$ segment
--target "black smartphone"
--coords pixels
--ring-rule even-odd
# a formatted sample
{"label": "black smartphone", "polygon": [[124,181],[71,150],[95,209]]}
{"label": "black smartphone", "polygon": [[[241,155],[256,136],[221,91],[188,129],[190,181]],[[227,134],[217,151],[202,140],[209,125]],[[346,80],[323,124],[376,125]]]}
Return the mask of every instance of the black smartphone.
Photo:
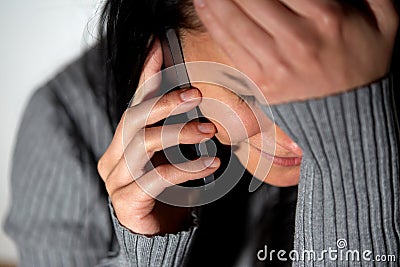
{"label": "black smartphone", "polygon": [[[168,28],[164,30],[164,35],[161,41],[163,53],[163,69],[171,68],[168,71],[163,73],[163,83],[170,85],[168,88],[172,88],[172,90],[183,89],[192,87],[186,67],[181,44],[178,34],[174,29]],[[168,159],[179,161],[182,157],[189,161],[201,157],[216,156],[216,146],[212,144],[212,140],[200,143],[201,144],[187,145],[181,145],[165,150],[164,153]],[[186,113],[167,118],[163,123],[185,123],[194,120],[204,122],[208,121],[201,113],[200,109],[197,107]],[[200,180],[187,182],[181,185],[184,186],[198,186],[207,185],[207,189],[214,183],[214,175],[212,174]],[[162,90],[162,88],[167,86],[161,86],[160,94],[168,93]]]}

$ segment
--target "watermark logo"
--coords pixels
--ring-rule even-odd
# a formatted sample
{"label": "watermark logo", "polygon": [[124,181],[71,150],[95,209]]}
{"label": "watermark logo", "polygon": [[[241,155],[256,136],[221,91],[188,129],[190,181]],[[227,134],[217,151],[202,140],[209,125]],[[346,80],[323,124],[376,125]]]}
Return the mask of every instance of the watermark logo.
{"label": "watermark logo", "polygon": [[259,261],[271,261],[275,260],[282,261],[300,261],[325,262],[329,261],[336,262],[340,261],[343,262],[397,262],[396,255],[390,254],[373,254],[373,251],[369,250],[364,250],[348,249],[348,244],[346,239],[337,239],[335,247],[329,247],[320,251],[312,250],[305,250],[301,251],[293,250],[289,251],[283,250],[268,250],[268,246],[266,245],[258,251],[256,256]]}
{"label": "watermark logo", "polygon": [[338,239],[336,243],[337,244],[337,248],[339,249],[343,249],[347,247],[347,241],[344,239]]}

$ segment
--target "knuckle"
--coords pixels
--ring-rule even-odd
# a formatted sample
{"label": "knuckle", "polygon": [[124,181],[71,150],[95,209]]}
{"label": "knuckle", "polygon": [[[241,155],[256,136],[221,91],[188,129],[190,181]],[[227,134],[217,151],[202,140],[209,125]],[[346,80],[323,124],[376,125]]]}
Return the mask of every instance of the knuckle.
{"label": "knuckle", "polygon": [[113,172],[107,176],[105,180],[105,185],[106,189],[110,196],[114,193],[111,186],[113,179],[114,181],[114,176]]}
{"label": "knuckle", "polygon": [[128,222],[129,214],[133,213],[132,212],[130,209],[130,206],[126,203],[125,199],[123,199],[121,195],[123,195],[116,192],[116,193],[113,194],[116,195],[112,200],[112,204],[115,212],[115,214],[120,223],[124,225]]}
{"label": "knuckle", "polygon": [[169,104],[170,104],[171,100],[172,100],[171,93],[170,93],[163,95],[158,101],[158,105],[163,107]]}
{"label": "knuckle", "polygon": [[260,64],[258,62],[256,66],[252,68],[252,77],[251,77],[254,83],[260,87],[264,86],[266,82],[265,72],[264,72],[263,68]]}
{"label": "knuckle", "polygon": [[135,134],[131,140],[129,144],[124,150],[123,154],[126,156],[132,157],[136,158],[137,157],[133,155],[143,154],[147,153],[148,145],[149,147],[151,142],[149,142],[146,138],[144,129],[139,129]]}
{"label": "knuckle", "polygon": [[150,200],[151,201],[153,201],[153,198],[148,195],[145,190],[141,188],[135,193],[134,200],[131,204],[130,206],[132,209],[133,210],[138,210],[138,205],[133,204],[135,203],[146,203]]}
{"label": "knuckle", "polygon": [[119,188],[110,194],[110,198],[112,203],[115,210],[119,210],[119,211],[123,210],[125,211],[130,210],[134,210],[134,203],[137,199],[141,197],[142,194],[140,194],[141,190],[129,192],[126,191],[125,188]]}
{"label": "knuckle", "polygon": [[146,139],[147,141],[146,135],[146,131],[148,130],[143,129],[139,129],[136,133],[132,141],[132,147],[137,148],[135,149],[145,148],[147,151],[147,144]]}
{"label": "knuckle", "polygon": [[150,135],[148,131],[146,130],[144,134],[143,132],[143,136],[141,139],[140,146],[143,147],[144,151],[144,155],[148,155],[147,156],[151,155],[155,152],[157,148],[156,147],[155,141],[151,140],[149,137]]}
{"label": "knuckle", "polygon": [[159,186],[160,185],[168,187],[168,185],[175,184],[176,184],[176,180],[179,176],[179,171],[177,176],[177,174],[173,174],[175,173],[173,172],[177,170],[175,166],[167,164],[163,164],[156,167],[155,170],[157,174]]}
{"label": "knuckle", "polygon": [[106,165],[105,161],[104,156],[102,156],[97,163],[97,170],[99,174],[103,180],[104,182],[106,175]]}
{"label": "knuckle", "polygon": [[179,133],[179,141],[183,141],[188,139],[188,138],[193,136],[193,133],[197,133],[198,132],[197,125],[200,124],[195,122],[191,122],[184,125],[184,126],[178,129]]}
{"label": "knuckle", "polygon": [[277,85],[281,84],[282,82],[289,78],[289,69],[288,65],[281,60],[280,60],[273,66],[275,67],[271,70],[272,72],[272,78],[273,82]]}
{"label": "knuckle", "polygon": [[295,35],[295,41],[293,45],[294,49],[294,51],[297,55],[311,57],[309,56],[314,56],[317,52],[319,48],[317,37],[307,33],[303,33],[297,32]]}
{"label": "knuckle", "polygon": [[334,1],[330,3],[322,6],[320,12],[320,18],[321,24],[326,32],[324,33],[336,34],[340,32],[342,24],[344,13],[343,8],[340,3],[335,3]]}
{"label": "knuckle", "polygon": [[168,165],[160,165],[155,168],[155,170],[156,172],[159,177],[165,180],[168,180],[168,178],[170,175],[170,171],[168,167]]}
{"label": "knuckle", "polygon": [[122,206],[124,206],[125,201],[124,200],[124,195],[123,193],[122,195],[120,190],[116,190],[113,192],[109,193],[110,198],[112,203],[115,210],[120,210]]}
{"label": "knuckle", "polygon": [[159,105],[161,105],[161,107],[167,107],[168,109],[172,109],[181,103],[179,102],[181,102],[177,91],[173,91],[173,92],[168,93],[161,97],[159,101]]}
{"label": "knuckle", "polygon": [[296,50],[298,55],[308,58],[313,57],[315,56],[316,52],[315,46],[313,45],[309,42],[298,42],[296,45]]}
{"label": "knuckle", "polygon": [[138,113],[138,106],[140,105],[134,105],[136,106],[132,106],[125,110],[119,122],[119,125],[122,125],[122,127],[124,126],[124,122],[128,119],[133,117],[135,116],[133,115]]}
{"label": "knuckle", "polygon": [[186,138],[188,133],[191,131],[187,129],[190,128],[192,128],[187,124],[184,126],[180,129],[179,128],[178,137],[178,142],[180,143],[184,142],[187,138]]}
{"label": "knuckle", "polygon": [[139,134],[137,142],[135,147],[138,148],[142,148],[143,155],[147,155],[148,157],[152,155],[157,151],[160,150],[160,146],[163,146],[162,135],[162,130],[161,133],[159,129],[160,128],[157,127],[153,128],[148,128],[142,129],[140,133]]}
{"label": "knuckle", "polygon": [[[133,200],[133,196],[127,192],[124,188],[119,188],[121,189],[116,190],[110,194],[110,198],[114,208],[117,211],[124,211],[124,213],[129,213],[133,211],[134,209]],[[135,197],[137,193],[138,192],[135,192]]]}

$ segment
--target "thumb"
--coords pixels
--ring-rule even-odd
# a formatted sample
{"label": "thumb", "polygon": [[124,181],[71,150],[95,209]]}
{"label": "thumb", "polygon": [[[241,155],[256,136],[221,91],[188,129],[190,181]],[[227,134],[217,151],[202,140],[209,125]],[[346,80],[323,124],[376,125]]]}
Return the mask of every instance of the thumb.
{"label": "thumb", "polygon": [[382,33],[386,35],[390,34],[393,39],[396,33],[399,21],[399,18],[394,2],[399,0],[365,0],[373,13],[374,14],[378,24],[378,26]]}
{"label": "thumb", "polygon": [[133,106],[145,100],[153,97],[157,95],[158,88],[161,82],[161,74],[158,74],[161,70],[163,59],[163,54],[161,44],[159,40],[155,39],[152,47],[148,54],[146,59],[144,65],[139,81],[138,86],[131,104]]}

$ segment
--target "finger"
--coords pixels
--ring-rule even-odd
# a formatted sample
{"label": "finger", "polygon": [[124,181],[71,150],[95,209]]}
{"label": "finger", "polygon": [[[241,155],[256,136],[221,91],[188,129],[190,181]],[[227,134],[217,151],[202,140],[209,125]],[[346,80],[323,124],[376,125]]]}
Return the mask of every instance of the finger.
{"label": "finger", "polygon": [[[128,216],[127,220],[138,219],[138,223],[145,216],[149,215],[152,211],[154,207],[156,197],[166,188],[175,184],[179,184],[191,180],[199,179],[208,176],[217,170],[220,164],[219,159],[206,158],[208,159],[201,159],[191,162],[185,164],[193,165],[208,166],[203,170],[199,172],[193,172],[185,173],[170,165],[161,165],[158,169],[148,173],[142,178],[140,184],[136,181],[129,184],[114,191],[109,195],[119,219],[124,221],[124,217]],[[212,165],[210,165],[210,161],[213,161]]]}
{"label": "finger", "polygon": [[105,179],[123,155],[124,150],[138,131],[147,126],[155,123],[171,115],[173,115],[186,112],[192,109],[201,102],[201,92],[197,89],[190,89],[188,90],[177,90],[164,95],[160,98],[153,98],[126,110],[121,119],[114,134],[112,141],[106,151],[100,159],[98,163],[98,170],[101,177]]}
{"label": "finger", "polygon": [[186,124],[179,124],[167,125],[158,127],[146,128],[145,131],[145,143],[147,155],[151,158],[155,152],[180,144],[196,144],[206,140],[212,138],[216,132],[216,127],[211,123],[203,123],[194,121]]}
{"label": "finger", "polygon": [[[179,124],[168,125],[144,129],[136,134],[123,153],[119,160],[116,167],[112,170],[113,174],[112,177],[118,176],[119,181],[116,186],[120,187],[132,182],[132,179],[136,179],[144,174],[144,168],[156,151],[162,150],[166,148],[180,144],[195,144],[211,138],[215,134],[216,130],[215,126],[211,123],[190,122],[185,125]],[[110,173],[106,175],[110,177]]]}
{"label": "finger", "polygon": [[158,166],[135,181],[130,177],[126,167],[121,164],[116,171],[112,173],[109,179],[107,179],[106,186],[108,192],[112,200],[118,195],[122,193],[130,193],[132,197],[136,201],[144,201],[153,199],[168,187],[191,180],[201,179],[210,175],[216,171],[220,165],[220,160],[217,158],[205,158],[200,158],[196,160],[173,165],[166,164]]}
{"label": "finger", "polygon": [[267,1],[263,0],[234,0],[240,9],[244,11],[245,15],[252,19],[259,26],[276,38],[290,37],[301,29],[302,20],[298,15],[284,5],[279,1],[275,0],[271,0]]}
{"label": "finger", "polygon": [[183,183],[192,180],[194,180],[206,177],[210,175],[216,171],[220,165],[220,160],[217,158],[206,157],[195,160],[173,165],[161,165],[146,174],[137,180],[136,182],[140,187],[146,193],[154,198],[159,195],[162,191],[171,186]]}
{"label": "finger", "polygon": [[[203,5],[195,1],[197,14],[213,39],[224,51],[234,64],[236,66],[241,66],[245,65],[249,69],[259,69],[260,67],[257,57],[258,56],[265,54],[266,49],[260,49],[260,44],[261,42],[264,46],[273,41],[269,38],[265,36],[269,33],[262,32],[260,28],[245,17],[243,13],[232,3],[224,3],[224,12],[217,17],[213,12],[221,11],[214,5],[218,4],[218,8],[220,8],[220,1],[209,1]],[[231,32],[233,28],[237,29],[236,35],[238,39],[235,38],[235,33]],[[249,34],[253,29],[255,34],[249,35]],[[230,21],[229,25],[225,21]],[[235,21],[231,22],[234,17]],[[242,37],[246,35],[246,39]],[[257,38],[265,38],[262,40]]]}
{"label": "finger", "polygon": [[199,90],[195,88],[190,89],[183,89],[170,92],[160,97],[156,97],[145,101],[137,105],[130,108],[126,111],[127,115],[125,117],[123,124],[123,139],[124,147],[128,144],[138,130],[150,125],[154,124],[170,116],[187,112],[200,104],[201,100],[201,94]]}
{"label": "finger", "polygon": [[159,40],[155,39],[152,47],[145,61],[142,73],[139,80],[138,87],[136,91],[130,106],[133,106],[138,104],[144,100],[154,97],[158,91],[158,88],[161,82],[161,75],[155,75],[160,71],[162,66],[163,58],[162,48]]}
{"label": "finger", "polygon": [[368,5],[374,14],[378,24],[379,29],[384,33],[394,35],[398,26],[399,18],[396,9],[394,5],[394,1],[390,0],[367,0]]}
{"label": "finger", "polygon": [[126,112],[124,112],[118,125],[110,145],[107,148],[105,152],[99,160],[98,163],[97,168],[101,178],[105,181],[113,169],[117,164],[123,154],[124,148],[123,149],[122,135],[123,123],[126,116]]}
{"label": "finger", "polygon": [[[216,130],[215,126],[211,123],[190,122],[186,124],[177,124],[154,127],[143,129],[140,133],[136,135],[124,151],[124,158],[130,172],[134,179],[142,176],[148,163],[149,163],[155,152],[160,151],[179,144],[197,144],[209,139],[215,134]],[[185,157],[181,155],[183,159]]]}
{"label": "finger", "polygon": [[133,174],[132,174],[124,157],[121,157],[117,163],[107,176],[104,180],[107,191],[110,196],[119,188],[123,187],[133,182],[134,181]]}
{"label": "finger", "polygon": [[294,12],[298,14],[299,15],[311,18],[318,14],[320,10],[321,5],[323,5],[325,0],[316,1],[304,0],[298,0],[294,1],[288,0],[278,0],[284,4]]}
{"label": "finger", "polygon": [[[294,1],[290,0],[279,0],[295,12],[314,21],[315,23],[322,24],[328,24],[335,21],[337,19],[337,15],[343,13],[342,5],[339,1],[327,0],[314,1],[312,0],[298,0]],[[398,16],[393,0],[366,0],[367,3],[370,9],[373,13],[378,24],[379,29],[384,33],[394,35],[398,25]]]}
{"label": "finger", "polygon": [[328,13],[336,8],[341,5],[339,1],[333,0],[317,0],[319,1],[311,0],[298,0],[294,1],[290,0],[278,0],[282,3],[288,7],[293,12],[303,17],[305,17],[316,22],[321,22],[320,18],[322,18]]}

